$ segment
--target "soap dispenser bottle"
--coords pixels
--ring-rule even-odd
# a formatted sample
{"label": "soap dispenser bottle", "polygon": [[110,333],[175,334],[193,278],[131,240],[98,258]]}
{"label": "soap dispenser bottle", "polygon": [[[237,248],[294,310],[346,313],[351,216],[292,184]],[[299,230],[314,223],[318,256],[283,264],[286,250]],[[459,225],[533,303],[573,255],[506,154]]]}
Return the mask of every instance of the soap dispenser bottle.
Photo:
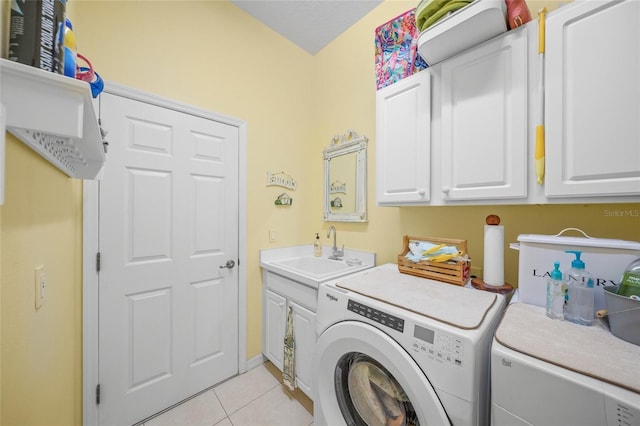
{"label": "soap dispenser bottle", "polygon": [[550,276],[547,282],[546,305],[546,315],[550,318],[564,320],[564,308],[566,288],[562,272],[559,270],[560,262],[554,262],[554,269],[551,271]]}
{"label": "soap dispenser bottle", "polygon": [[581,259],[581,251],[567,250],[566,253],[573,253],[576,257],[571,263],[571,268],[567,272],[565,278],[567,286],[567,297],[564,316],[566,320],[579,324],[588,326],[592,325],[594,318],[594,300],[595,294],[594,281],[590,273],[585,270],[585,264]]}
{"label": "soap dispenser bottle", "polygon": [[320,240],[319,234],[317,232],[316,234],[316,238],[313,245],[314,247],[314,256],[317,257],[321,257],[322,255],[322,246]]}

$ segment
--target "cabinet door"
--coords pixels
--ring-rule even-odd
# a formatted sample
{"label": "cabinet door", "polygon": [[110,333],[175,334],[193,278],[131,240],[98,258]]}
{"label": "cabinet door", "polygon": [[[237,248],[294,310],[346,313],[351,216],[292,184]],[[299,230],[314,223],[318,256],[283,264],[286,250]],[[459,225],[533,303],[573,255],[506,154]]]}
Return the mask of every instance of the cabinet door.
{"label": "cabinet door", "polygon": [[430,132],[431,128],[430,117],[430,70],[425,70],[379,90],[376,95],[377,120],[376,147],[376,200],[379,205],[392,205],[410,203],[428,202],[430,198]]}
{"label": "cabinet door", "polygon": [[299,305],[294,302],[290,301],[289,306],[293,309],[294,322],[295,360],[295,369],[297,386],[308,396],[312,398],[311,390],[313,373],[312,368],[312,361],[314,349],[316,341],[316,332],[315,313]]}
{"label": "cabinet door", "polygon": [[640,2],[636,0],[620,1],[581,1],[565,6],[550,14],[546,22],[545,93],[546,169],[545,193],[549,197],[632,195],[640,193]]}
{"label": "cabinet door", "polygon": [[283,370],[284,337],[286,328],[287,314],[286,299],[282,296],[269,290],[266,290],[265,316],[266,322],[263,327],[265,335],[265,347],[263,351],[266,357],[279,369]]}
{"label": "cabinet door", "polygon": [[528,88],[527,28],[523,27],[442,63],[441,102],[441,187],[443,200],[471,200],[525,198],[527,194],[527,95]]}

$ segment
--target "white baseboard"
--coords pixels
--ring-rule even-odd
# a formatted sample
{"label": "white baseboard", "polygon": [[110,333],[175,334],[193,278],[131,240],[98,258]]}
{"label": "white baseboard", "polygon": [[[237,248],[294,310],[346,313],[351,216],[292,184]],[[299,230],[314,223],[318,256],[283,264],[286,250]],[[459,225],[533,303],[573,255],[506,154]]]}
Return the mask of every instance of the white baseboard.
{"label": "white baseboard", "polygon": [[265,362],[265,357],[261,354],[260,354],[246,361],[246,369],[247,371],[251,369],[261,365]]}

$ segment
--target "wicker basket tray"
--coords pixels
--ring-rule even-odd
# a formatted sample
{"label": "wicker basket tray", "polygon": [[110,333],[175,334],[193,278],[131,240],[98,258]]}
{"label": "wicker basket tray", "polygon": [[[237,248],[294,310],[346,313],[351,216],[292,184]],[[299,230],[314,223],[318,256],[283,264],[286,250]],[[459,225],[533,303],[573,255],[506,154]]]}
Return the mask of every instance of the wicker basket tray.
{"label": "wicker basket tray", "polygon": [[409,242],[412,240],[437,244],[455,245],[463,254],[467,254],[467,244],[466,240],[449,239],[430,237],[417,237],[405,235],[403,239],[403,252],[398,255],[398,268],[400,272],[462,286],[466,284],[469,279],[470,273],[470,261],[459,261],[435,262],[424,260],[416,263],[405,257],[409,250]]}

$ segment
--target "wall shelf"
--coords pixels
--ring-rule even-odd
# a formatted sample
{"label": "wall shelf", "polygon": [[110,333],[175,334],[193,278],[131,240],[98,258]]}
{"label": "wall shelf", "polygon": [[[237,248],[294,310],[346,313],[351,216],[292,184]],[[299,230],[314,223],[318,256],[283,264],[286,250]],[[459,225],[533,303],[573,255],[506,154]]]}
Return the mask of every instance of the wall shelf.
{"label": "wall shelf", "polygon": [[86,179],[97,179],[105,159],[105,147],[99,126],[95,115],[91,93],[88,83],[36,68],[4,59],[0,59],[0,102],[5,108],[5,122],[6,130],[28,145],[70,177]]}

